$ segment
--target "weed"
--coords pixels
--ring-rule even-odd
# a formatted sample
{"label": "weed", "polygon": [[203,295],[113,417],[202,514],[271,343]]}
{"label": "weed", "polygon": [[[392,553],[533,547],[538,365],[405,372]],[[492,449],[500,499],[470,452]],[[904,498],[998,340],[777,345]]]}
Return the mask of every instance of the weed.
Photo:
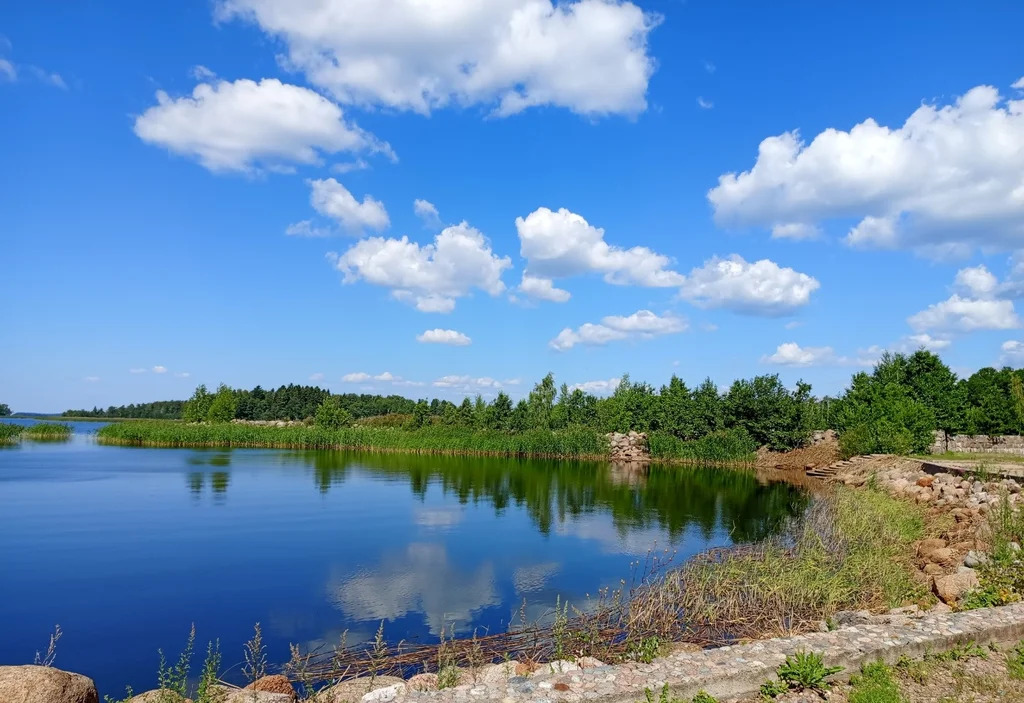
{"label": "weed", "polygon": [[701,690],[692,698],[691,703],[718,703],[717,699],[712,696]]}
{"label": "weed", "polygon": [[568,601],[563,605],[560,600],[560,596],[556,596],[556,603],[552,630],[555,652],[555,658],[559,660],[567,658],[568,612]]}
{"label": "weed", "polygon": [[376,632],[372,649],[369,651],[370,671],[370,684],[371,688],[376,678],[383,671],[384,663],[387,661],[388,649],[386,641],[384,637],[384,622],[382,619]]}
{"label": "weed", "polygon": [[823,691],[828,688],[827,678],[843,670],[843,667],[825,667],[822,654],[810,652],[798,651],[795,655],[787,657],[785,662],[778,668],[777,673],[780,680],[791,688],[806,690]]}
{"label": "weed", "polygon": [[661,640],[656,636],[650,636],[641,639],[629,653],[629,658],[644,663],[651,663],[660,653],[662,646]]}
{"label": "weed", "polygon": [[1007,667],[1010,678],[1020,680],[1024,680],[1024,640],[1013,649],[1007,653]]}
{"label": "weed", "polygon": [[261,625],[258,621],[254,626],[254,636],[244,644],[244,656],[245,662],[242,668],[242,673],[250,683],[265,676],[267,668],[266,648],[263,643]]}
{"label": "weed", "polygon": [[929,661],[948,663],[960,661],[974,657],[984,659],[988,659],[989,653],[986,649],[979,646],[974,640],[968,641],[970,642],[958,644],[948,650],[934,654],[927,654],[925,658]]}
{"label": "weed", "polygon": [[63,633],[58,623],[53,633],[50,635],[48,647],[44,656],[38,651],[36,652],[34,662],[36,666],[52,667],[56,657],[56,646]]}
{"label": "weed", "polygon": [[317,680],[310,667],[311,655],[302,653],[299,645],[290,644],[290,658],[284,669],[290,674],[292,678],[300,683],[303,700],[313,700],[316,694],[315,684]]}
{"label": "weed", "polygon": [[199,680],[195,699],[195,703],[217,703],[215,686],[218,682],[218,677],[221,661],[221,654],[219,648],[219,640],[208,644],[207,653]]}
{"label": "weed", "polygon": [[765,700],[771,700],[787,692],[789,687],[783,682],[775,680],[768,680],[761,685],[759,691],[761,698]]}
{"label": "weed", "polygon": [[67,440],[72,435],[72,429],[70,425],[62,423],[37,423],[24,428],[21,436],[38,441],[56,441]]}
{"label": "weed", "polygon": [[188,680],[195,639],[195,627],[193,623],[185,647],[180,655],[177,663],[172,666],[168,664],[163,650],[158,650],[159,658],[158,680],[160,690],[176,693],[182,697],[187,697]]}
{"label": "weed", "polygon": [[901,655],[896,664],[895,668],[910,679],[919,684],[924,684],[927,679],[929,672],[929,667],[924,661],[911,659],[905,655]]}
{"label": "weed", "polygon": [[905,703],[906,699],[901,693],[897,681],[893,678],[891,669],[883,662],[879,661],[863,665],[860,674],[851,678],[851,690],[848,697],[849,703]]}
{"label": "weed", "polygon": [[460,676],[456,658],[453,650],[454,636],[454,623],[451,629],[451,636],[446,640],[446,626],[442,625],[440,636],[440,645],[437,655],[437,689],[453,688],[459,684]]}
{"label": "weed", "polygon": [[24,426],[8,423],[0,422],[0,445],[7,444],[13,444],[19,440],[24,430]]}
{"label": "weed", "polygon": [[116,699],[108,695],[104,695],[104,703],[130,703],[134,697],[134,693],[132,687],[128,686],[126,689],[126,693],[125,698],[121,699]]}
{"label": "weed", "polygon": [[717,699],[711,696],[704,691],[700,691],[692,698],[688,701],[671,695],[669,689],[667,682],[656,698],[652,690],[645,687],[645,699],[643,703],[718,703]]}

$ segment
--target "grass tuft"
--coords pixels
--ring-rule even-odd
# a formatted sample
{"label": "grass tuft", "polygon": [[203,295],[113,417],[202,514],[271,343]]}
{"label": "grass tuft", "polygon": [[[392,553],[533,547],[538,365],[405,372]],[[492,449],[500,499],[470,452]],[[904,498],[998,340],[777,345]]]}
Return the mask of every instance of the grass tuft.
{"label": "grass tuft", "polygon": [[23,437],[38,441],[61,441],[69,439],[72,433],[72,429],[70,425],[63,423],[38,423],[25,427],[23,433]]}

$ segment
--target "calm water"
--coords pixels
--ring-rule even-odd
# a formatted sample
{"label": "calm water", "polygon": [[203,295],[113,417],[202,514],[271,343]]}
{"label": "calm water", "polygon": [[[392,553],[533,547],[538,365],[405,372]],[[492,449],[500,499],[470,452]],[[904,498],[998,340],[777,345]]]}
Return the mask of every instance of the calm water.
{"label": "calm water", "polygon": [[[29,663],[57,622],[65,632],[58,648],[57,666],[91,675],[103,693],[119,693],[127,683],[139,691],[154,687],[158,646],[176,656],[193,621],[201,643],[220,637],[226,667],[237,663],[255,621],[262,622],[272,662],[286,661],[289,641],[308,647],[335,641],[347,629],[349,643],[370,637],[382,619],[387,637],[436,641],[442,627],[504,629],[525,598],[530,615],[541,615],[559,597],[582,604],[584,595],[631,577],[631,563],[654,549],[675,551],[677,562],[706,548],[763,537],[805,506],[803,494],[785,483],[761,484],[753,475],[739,471],[653,468],[643,474],[615,471],[606,464],[266,450],[202,450],[105,447],[93,442],[97,423],[78,423],[70,443],[23,443],[0,452],[0,664]],[[238,679],[237,667],[225,678]]]}

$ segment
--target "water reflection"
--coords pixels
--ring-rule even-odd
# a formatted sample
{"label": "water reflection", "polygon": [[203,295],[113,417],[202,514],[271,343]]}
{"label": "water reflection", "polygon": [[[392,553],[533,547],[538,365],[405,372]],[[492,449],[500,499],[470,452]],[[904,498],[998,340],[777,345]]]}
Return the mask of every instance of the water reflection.
{"label": "water reflection", "polygon": [[468,623],[483,608],[501,604],[495,582],[495,570],[492,562],[487,561],[472,569],[463,569],[450,562],[446,548],[442,544],[424,543],[410,543],[403,552],[385,555],[375,569],[362,571],[348,577],[338,574],[329,582],[328,591],[330,600],[351,618],[357,620],[394,621],[411,613],[422,613],[430,634],[439,636],[443,628],[450,630],[453,623]]}

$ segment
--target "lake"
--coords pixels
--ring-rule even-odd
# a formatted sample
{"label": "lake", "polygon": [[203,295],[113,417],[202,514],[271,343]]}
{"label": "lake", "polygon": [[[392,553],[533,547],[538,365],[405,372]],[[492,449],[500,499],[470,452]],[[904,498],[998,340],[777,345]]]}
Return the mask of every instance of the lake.
{"label": "lake", "polygon": [[159,647],[175,660],[194,622],[198,648],[219,637],[229,681],[238,681],[243,643],[261,621],[271,663],[286,662],[290,641],[308,648],[337,641],[346,630],[349,644],[371,638],[382,620],[387,638],[436,642],[442,629],[504,631],[524,604],[529,617],[542,617],[559,599],[584,606],[586,595],[633,578],[633,564],[653,551],[674,553],[676,564],[707,548],[763,538],[805,508],[807,497],[791,484],[761,482],[753,473],[739,470],[654,467],[642,472],[617,469],[605,463],[450,457],[329,451],[149,449],[97,445],[92,435],[100,423],[72,423],[76,434],[66,443],[23,442],[0,451],[0,664],[30,663],[58,622],[65,634],[58,644],[56,666],[93,676],[102,695],[154,689]]}

